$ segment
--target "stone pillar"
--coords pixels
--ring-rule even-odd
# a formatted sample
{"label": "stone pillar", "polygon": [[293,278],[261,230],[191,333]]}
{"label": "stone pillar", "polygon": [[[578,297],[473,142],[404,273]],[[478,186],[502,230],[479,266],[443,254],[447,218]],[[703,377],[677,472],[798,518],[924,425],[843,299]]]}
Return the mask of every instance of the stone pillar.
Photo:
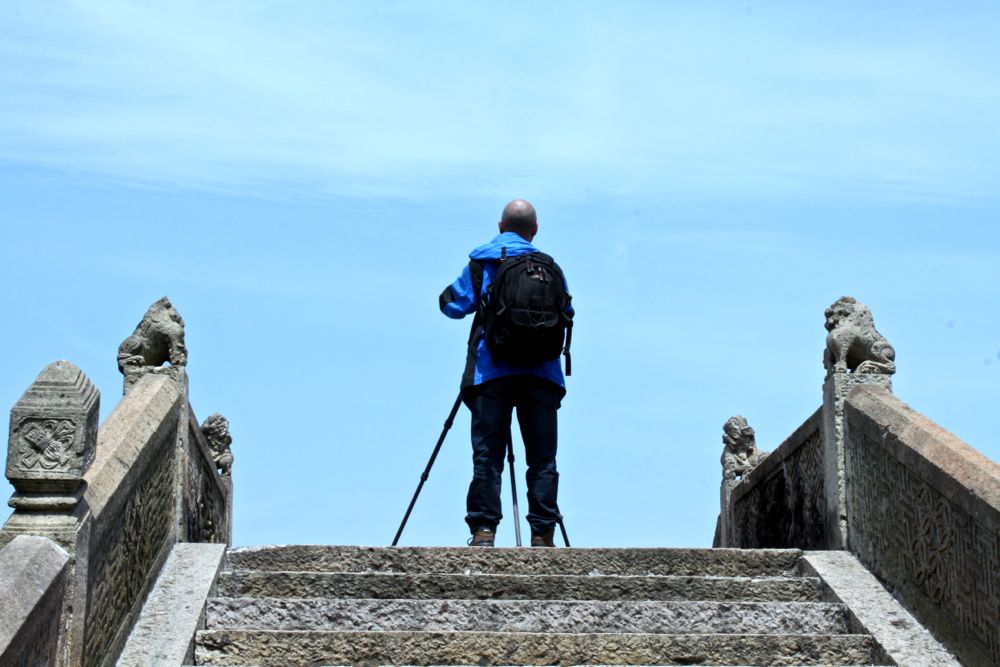
{"label": "stone pillar", "polygon": [[830,538],[829,549],[846,549],[847,522],[845,478],[844,420],[844,402],[851,389],[860,385],[877,385],[892,390],[892,377],[888,375],[838,373],[827,376],[823,386],[823,409],[822,436],[824,455],[824,467],[825,493],[827,501],[827,533]]}
{"label": "stone pillar", "polygon": [[0,543],[6,543],[18,534],[47,536],[73,553],[80,513],[77,508],[84,489],[83,476],[95,457],[99,410],[99,391],[78,367],[67,361],[56,361],[44,369],[11,410],[6,476],[16,490],[8,503],[15,511],[4,527]]}
{"label": "stone pillar", "polygon": [[823,414],[822,431],[828,543],[826,548],[841,549],[847,548],[847,516],[845,484],[844,402],[851,389],[860,385],[877,385],[892,390],[891,375],[895,373],[895,350],[875,328],[870,308],[848,295],[840,298],[826,310],[826,328],[829,332],[824,353],[824,363],[827,373],[823,388]]}
{"label": "stone pillar", "polygon": [[11,410],[6,475],[16,490],[8,503],[15,511],[0,531],[0,548],[21,534],[48,537],[68,551],[70,571],[62,600],[56,665],[66,667],[79,664],[83,633],[83,610],[86,606],[85,575],[87,568],[92,520],[87,502],[81,502],[86,489],[84,477],[94,461],[97,447],[100,393],[94,385],[78,367],[68,361],[56,361],[44,369]]}

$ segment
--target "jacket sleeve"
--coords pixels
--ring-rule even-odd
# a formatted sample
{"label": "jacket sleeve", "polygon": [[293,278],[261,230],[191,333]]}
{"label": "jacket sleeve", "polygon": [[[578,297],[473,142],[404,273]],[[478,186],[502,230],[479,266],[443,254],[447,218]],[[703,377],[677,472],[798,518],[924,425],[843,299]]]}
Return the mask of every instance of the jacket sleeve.
{"label": "jacket sleeve", "polygon": [[569,289],[568,282],[566,279],[565,274],[563,274],[563,278],[565,290],[569,298],[566,305],[564,312],[571,318],[575,316],[575,311],[572,302],[572,295]]}
{"label": "jacket sleeve", "polygon": [[474,293],[473,282],[469,266],[465,266],[459,277],[450,285],[446,287],[439,297],[439,307],[442,313],[453,319],[460,319],[476,311],[477,297]]}

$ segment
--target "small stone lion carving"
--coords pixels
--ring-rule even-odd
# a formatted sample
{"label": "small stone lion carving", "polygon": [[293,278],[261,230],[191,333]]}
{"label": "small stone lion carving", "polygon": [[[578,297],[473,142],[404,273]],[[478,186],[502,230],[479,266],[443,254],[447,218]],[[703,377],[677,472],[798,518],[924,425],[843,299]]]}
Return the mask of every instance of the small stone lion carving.
{"label": "small stone lion carving", "polygon": [[724,435],[722,439],[725,446],[723,452],[721,460],[724,480],[736,480],[740,479],[757,465],[767,456],[767,452],[757,449],[755,439],[755,432],[743,416],[733,416],[723,426]]}
{"label": "small stone lion carving", "polygon": [[222,476],[230,476],[234,457],[231,451],[232,438],[229,432],[229,421],[219,413],[214,413],[207,418],[200,427],[208,443],[214,461]]}
{"label": "small stone lion carving", "polygon": [[187,351],[184,340],[184,322],[166,296],[151,305],[133,333],[121,343],[118,353],[118,365],[120,372],[127,376],[136,370],[145,367],[160,367],[166,362],[175,367],[184,367],[187,363]]}
{"label": "small stone lion carving", "polygon": [[844,296],[839,299],[825,311],[826,320],[825,327],[829,332],[824,353],[824,366],[828,373],[895,374],[895,350],[875,328],[871,311],[866,305],[849,296]]}

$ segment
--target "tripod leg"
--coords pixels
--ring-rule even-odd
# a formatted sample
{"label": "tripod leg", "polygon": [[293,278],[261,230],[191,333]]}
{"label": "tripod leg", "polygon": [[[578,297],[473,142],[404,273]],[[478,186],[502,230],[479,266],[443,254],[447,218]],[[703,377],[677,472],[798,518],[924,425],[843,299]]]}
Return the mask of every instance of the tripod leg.
{"label": "tripod leg", "polygon": [[418,485],[392,542],[392,546],[397,546],[399,540],[424,484],[427,480],[431,469],[441,448],[447,434],[453,424],[456,415],[462,403],[462,397],[460,392],[444,424],[443,430],[433,450],[427,465],[420,478]]}
{"label": "tripod leg", "polygon": [[516,488],[516,477],[514,469],[514,457],[512,439],[510,432],[508,430],[507,443],[507,458],[511,481],[511,489],[513,500],[513,508],[516,544],[520,548],[522,545],[518,505],[518,498]]}
{"label": "tripod leg", "polygon": [[567,532],[565,528],[564,523],[561,517],[558,522],[565,545],[569,549],[570,545],[568,538]]}

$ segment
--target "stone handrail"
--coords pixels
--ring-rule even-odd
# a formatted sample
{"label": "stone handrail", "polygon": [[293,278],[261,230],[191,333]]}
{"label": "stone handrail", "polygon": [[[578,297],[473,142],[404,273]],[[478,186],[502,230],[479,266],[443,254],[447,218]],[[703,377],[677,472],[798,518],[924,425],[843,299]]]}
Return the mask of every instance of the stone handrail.
{"label": "stone handrail", "polygon": [[69,556],[66,551],[47,538],[22,535],[17,537],[0,550],[0,606],[0,665],[49,665],[55,662],[62,609],[67,577]]}
{"label": "stone handrail", "polygon": [[918,619],[949,645],[964,665],[1000,665],[1000,466],[895,398],[891,392],[895,352],[874,328],[868,309],[847,296],[827,310],[828,341],[824,362],[827,368],[822,407],[776,450],[758,461],[727,489],[724,477],[719,526],[718,547],[759,548],[848,549],[911,608]]}
{"label": "stone handrail", "polygon": [[826,547],[824,524],[826,513],[823,478],[824,470],[821,436],[822,409],[815,412],[790,436],[746,475],[731,491],[730,506],[729,534],[724,546],[739,546],[743,548],[791,547],[811,550]]}
{"label": "stone handrail", "polygon": [[966,666],[1000,665],[1000,466],[927,418],[914,411],[882,387],[859,387],[850,393],[845,406],[845,442],[849,549],[913,610],[918,619],[948,643]]}

